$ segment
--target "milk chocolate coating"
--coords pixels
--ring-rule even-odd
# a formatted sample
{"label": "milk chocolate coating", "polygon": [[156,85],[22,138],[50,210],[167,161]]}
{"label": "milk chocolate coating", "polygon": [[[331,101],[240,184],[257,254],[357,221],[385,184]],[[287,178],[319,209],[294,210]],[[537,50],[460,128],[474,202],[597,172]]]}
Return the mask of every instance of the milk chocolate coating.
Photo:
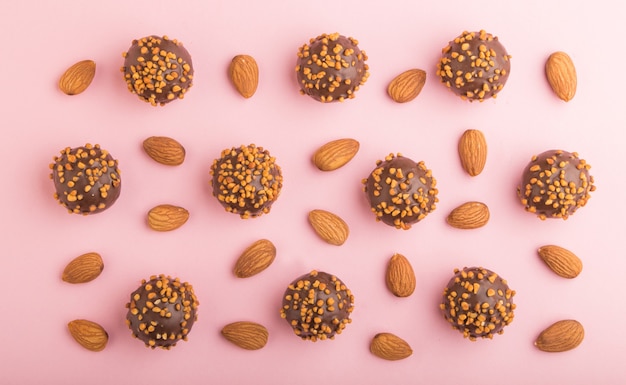
{"label": "milk chocolate coating", "polygon": [[507,82],[510,71],[510,57],[498,38],[482,30],[478,32],[465,32],[450,42],[442,51],[442,56],[437,68],[437,74],[445,85],[456,94],[470,101],[477,100],[481,101],[496,96],[502,89]]}
{"label": "milk chocolate coating", "polygon": [[593,178],[589,173],[590,165],[584,160],[579,158],[577,153],[572,153],[560,150],[548,150],[532,158],[524,170],[517,190],[521,203],[525,206],[525,210],[536,214],[540,219],[553,218],[559,218],[566,219],[579,208],[585,206],[590,196],[590,192],[595,190],[593,183]]}
{"label": "milk chocolate coating", "polygon": [[333,339],[336,334],[340,334],[351,321],[350,315],[353,310],[354,296],[341,280],[334,276],[324,272],[312,271],[311,273],[300,276],[289,285],[284,294],[280,314],[294,330],[295,334],[305,340],[317,341],[318,340]]}
{"label": "milk chocolate coating", "polygon": [[126,323],[132,331],[132,335],[145,343],[147,347],[153,348],[158,347],[168,349],[175,345],[180,340],[186,340],[188,334],[197,318],[197,310],[199,303],[194,293],[192,286],[185,282],[181,284],[180,279],[162,275],[152,276],[149,281],[143,280],[141,286],[130,295],[130,302],[125,305],[128,309]]}
{"label": "milk chocolate coating", "polygon": [[121,69],[124,75],[129,91],[138,95],[140,99],[155,105],[163,105],[177,99],[182,99],[187,91],[192,85],[194,71],[191,56],[178,40],[170,40],[167,36],[161,37],[153,35],[141,39],[133,40],[132,44],[128,51],[122,55],[125,57],[124,65]]}
{"label": "milk chocolate coating", "polygon": [[454,275],[443,292],[443,300],[440,307],[444,317],[451,325],[455,329],[471,340],[478,338],[491,338],[496,334],[502,334],[504,327],[513,321],[515,305],[513,301],[514,291],[510,289],[506,281],[492,271],[479,267],[471,267],[460,270],[456,270]]}
{"label": "milk chocolate coating", "polygon": [[119,197],[121,190],[121,178],[117,160],[113,158],[109,152],[97,145],[85,144],[87,145],[74,148],[68,147],[61,151],[59,156],[54,156],[54,163],[50,165],[51,175],[56,191],[54,196],[69,212],[84,215],[98,213],[112,206]]}
{"label": "milk chocolate coating", "polygon": [[354,98],[354,94],[366,81],[369,75],[368,66],[365,62],[367,58],[365,52],[359,49],[357,40],[336,33],[328,35],[321,35],[299,48],[296,69],[298,82],[301,88],[301,93],[308,95],[321,102],[334,102]]}
{"label": "milk chocolate coating", "polygon": [[372,210],[376,215],[376,220],[399,229],[409,229],[411,225],[423,219],[436,208],[437,197],[438,191],[436,187],[436,181],[432,174],[431,170],[427,169],[424,162],[416,162],[399,154],[396,156],[389,154],[384,161],[378,161],[377,166],[363,182],[363,190],[366,194]]}

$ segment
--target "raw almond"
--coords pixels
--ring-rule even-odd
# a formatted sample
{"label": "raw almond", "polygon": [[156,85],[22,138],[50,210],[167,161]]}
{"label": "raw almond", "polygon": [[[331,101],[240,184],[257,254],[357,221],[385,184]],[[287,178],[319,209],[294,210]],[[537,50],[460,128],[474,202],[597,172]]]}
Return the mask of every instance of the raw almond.
{"label": "raw almond", "polygon": [[96,67],[96,63],[92,60],[84,60],[76,63],[67,69],[61,77],[58,86],[61,91],[68,95],[76,95],[81,93],[87,89],[91,83],[95,75]]}
{"label": "raw almond", "polygon": [[108,340],[108,335],[104,328],[97,323],[83,319],[77,319],[68,323],[68,328],[71,335],[80,345],[89,350],[94,351],[101,351],[106,347]]}
{"label": "raw almond", "polygon": [[273,243],[266,239],[262,239],[255,242],[245,249],[243,253],[239,257],[236,262],[234,269],[235,276],[242,278],[250,277],[261,272],[270,266],[274,260],[276,255],[276,249]]}
{"label": "raw almond", "polygon": [[370,351],[378,357],[388,360],[399,360],[404,359],[412,355],[412,349],[406,341],[399,337],[391,333],[379,333],[375,335],[370,344]]}
{"label": "raw almond", "polygon": [[447,223],[453,227],[460,229],[475,229],[486,225],[490,217],[490,213],[488,208],[484,203],[473,201],[464,203],[451,211],[447,218]]}
{"label": "raw almond", "polygon": [[245,98],[249,98],[253,96],[257,89],[259,80],[259,71],[257,63],[254,58],[248,55],[238,55],[233,58],[229,67],[229,75],[232,82],[238,92]]}
{"label": "raw almond", "polygon": [[534,344],[539,349],[546,352],[561,352],[573,349],[580,345],[584,338],[584,329],[581,323],[575,320],[562,320],[556,322],[541,332]]}
{"label": "raw almond", "polygon": [[426,72],[420,69],[410,69],[395,77],[390,83],[387,90],[388,94],[395,102],[402,103],[408,102],[416,98],[422,90],[426,80]]}
{"label": "raw almond", "polygon": [[484,135],[480,130],[472,129],[467,129],[462,135],[458,144],[458,152],[463,169],[471,176],[477,176],[482,172],[486,163],[487,155],[487,143]]}
{"label": "raw almond", "polygon": [[546,263],[548,267],[558,275],[562,277],[571,279],[577,277],[582,270],[583,266],[582,262],[575,254],[568,250],[559,246],[553,245],[547,245],[539,248],[538,253],[541,259]]}
{"label": "raw almond", "polygon": [[566,102],[570,101],[575,95],[577,87],[577,76],[574,64],[569,55],[564,52],[554,52],[548,58],[545,65],[545,71],[548,82],[552,89],[559,98]]}
{"label": "raw almond", "polygon": [[347,240],[349,233],[349,228],[346,222],[338,216],[328,211],[316,209],[311,211],[308,216],[308,219],[315,232],[319,235],[321,239],[330,244],[338,246],[342,245]]}
{"label": "raw almond", "polygon": [[344,138],[331,141],[325,144],[315,151],[312,160],[316,167],[322,171],[330,171],[335,170],[345,165],[355,156],[359,149],[360,143],[356,140],[348,138]]}
{"label": "raw almond", "polygon": [[152,159],[161,164],[174,166],[182,164],[184,161],[186,153],[185,148],[177,141],[171,138],[162,136],[153,136],[143,140],[143,149]]}
{"label": "raw almond", "polygon": [[240,321],[238,322],[231,323],[223,327],[221,334],[229,341],[243,349],[250,350],[257,350],[263,348],[267,343],[269,335],[268,330],[262,325],[254,322],[244,321]]}
{"label": "raw almond", "polygon": [[153,207],[148,213],[147,220],[149,227],[154,230],[163,232],[175,230],[187,222],[190,213],[185,209],[181,207],[168,204],[163,204]]}
{"label": "raw almond", "polygon": [[103,270],[104,266],[101,256],[97,253],[93,252],[89,252],[81,255],[75,258],[67,264],[62,274],[62,280],[69,283],[74,283],[72,284],[90,282],[99,276]]}
{"label": "raw almond", "polygon": [[412,267],[408,259],[403,255],[396,253],[391,258],[388,263],[386,273],[386,283],[389,290],[397,297],[408,297],[413,293],[416,287],[416,278]]}

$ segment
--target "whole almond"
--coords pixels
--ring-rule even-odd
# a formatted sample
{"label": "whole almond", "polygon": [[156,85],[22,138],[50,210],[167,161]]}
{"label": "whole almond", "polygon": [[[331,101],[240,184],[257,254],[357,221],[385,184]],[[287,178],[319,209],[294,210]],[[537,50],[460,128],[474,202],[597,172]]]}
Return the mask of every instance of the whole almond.
{"label": "whole almond", "polygon": [[152,159],[159,163],[166,165],[174,166],[182,164],[184,161],[186,153],[185,148],[177,141],[171,138],[162,136],[153,136],[143,140],[143,149]]}
{"label": "whole almond", "polygon": [[230,323],[222,328],[221,333],[226,339],[241,348],[248,350],[257,350],[263,348],[267,343],[269,335],[268,330],[262,325],[254,322],[244,321],[240,321],[238,322]]}
{"label": "whole almond", "polygon": [[462,135],[458,144],[458,152],[463,169],[471,176],[477,176],[482,172],[486,163],[487,155],[487,143],[484,135],[480,130],[472,129],[467,129]]}
{"label": "whole almond", "polygon": [[87,89],[91,83],[95,75],[96,67],[96,63],[92,60],[84,60],[76,63],[67,69],[61,77],[58,84],[60,90],[68,95],[76,95],[81,93]]}
{"label": "whole almond", "polygon": [[548,82],[552,89],[559,98],[566,102],[570,101],[575,95],[577,87],[577,76],[575,67],[573,62],[569,55],[564,52],[553,52],[548,58],[545,65],[545,71]]}
{"label": "whole almond", "polygon": [[149,227],[154,230],[163,232],[175,230],[187,222],[190,213],[185,209],[181,207],[168,204],[162,204],[155,207],[148,211],[147,220]]}
{"label": "whole almond", "polygon": [[535,342],[535,346],[539,349],[546,352],[561,352],[573,349],[580,345],[584,338],[584,329],[581,323],[575,320],[562,320],[556,322],[541,332]]}
{"label": "whole almond", "polygon": [[403,255],[396,253],[391,258],[388,263],[386,273],[386,283],[389,290],[397,297],[408,297],[413,293],[416,287],[416,279],[414,271],[408,259]]}
{"label": "whole almond", "polygon": [[235,276],[241,278],[246,278],[258,274],[270,266],[274,260],[276,255],[276,249],[273,243],[266,239],[262,239],[255,242],[245,249],[236,262],[234,269]]}
{"label": "whole almond", "polygon": [[309,212],[308,219],[310,224],[321,239],[330,244],[338,246],[342,245],[347,239],[349,235],[349,228],[346,222],[337,215],[327,211],[317,209]]}
{"label": "whole almond", "polygon": [[359,149],[360,144],[356,139],[344,138],[331,141],[321,146],[313,155],[312,160],[316,167],[322,171],[333,171],[345,165],[355,156]]}
{"label": "whole almond", "polygon": [[108,335],[104,328],[97,323],[83,319],[77,319],[68,323],[68,328],[71,335],[80,345],[89,350],[97,352],[97,351],[101,351],[106,347],[108,340]]}
{"label": "whole almond", "polygon": [[462,204],[451,211],[447,218],[447,223],[453,227],[460,229],[475,229],[486,225],[490,217],[490,213],[488,207],[482,202],[471,201]]}
{"label": "whole almond", "polygon": [[370,351],[375,355],[380,358],[388,360],[399,360],[404,359],[412,355],[412,349],[406,341],[399,337],[391,333],[379,333],[375,335],[370,344]]}
{"label": "whole almond", "polygon": [[259,69],[256,61],[252,56],[246,55],[238,55],[233,58],[229,67],[229,75],[232,82],[238,92],[245,98],[249,98],[253,96],[257,89],[259,80]]}
{"label": "whole almond", "polygon": [[416,98],[422,90],[426,80],[426,72],[420,69],[410,69],[395,77],[390,83],[387,90],[388,94],[395,102],[402,103],[408,102]]}
{"label": "whole almond", "polygon": [[103,270],[104,266],[101,256],[97,253],[93,252],[89,252],[81,255],[75,258],[67,264],[62,274],[62,280],[66,282],[74,284],[90,282],[99,276]]}
{"label": "whole almond", "polygon": [[582,270],[583,266],[582,261],[572,252],[559,246],[553,245],[547,245],[539,248],[538,253],[541,258],[553,272],[562,277],[571,279],[577,277]]}

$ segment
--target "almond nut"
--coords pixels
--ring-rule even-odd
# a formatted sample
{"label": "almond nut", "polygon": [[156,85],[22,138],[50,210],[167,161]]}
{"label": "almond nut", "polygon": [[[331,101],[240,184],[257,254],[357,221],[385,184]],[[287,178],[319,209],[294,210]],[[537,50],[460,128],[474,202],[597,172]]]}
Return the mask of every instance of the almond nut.
{"label": "almond nut", "polygon": [[163,232],[175,230],[187,222],[190,213],[184,208],[168,204],[163,204],[153,207],[148,213],[147,220],[149,227],[154,230]]}
{"label": "almond nut", "polygon": [[185,158],[186,152],[183,146],[178,142],[172,138],[160,136],[153,136],[144,140],[143,145],[144,151],[154,160],[161,164],[174,166],[182,164]]}
{"label": "almond nut", "polygon": [[575,95],[577,87],[577,76],[574,64],[569,55],[563,52],[554,52],[548,58],[545,65],[545,71],[548,82],[555,94],[562,100],[566,102],[570,101]]}
{"label": "almond nut", "polygon": [[239,278],[248,278],[261,272],[271,265],[275,258],[276,254],[276,249],[274,245],[270,240],[262,239],[255,242],[243,251],[235,264],[234,271],[235,276]]}
{"label": "almond nut", "polygon": [[571,279],[577,277],[582,270],[583,266],[582,261],[572,252],[564,248],[553,245],[546,245],[548,246],[543,246],[538,249],[538,253],[540,257],[548,266],[553,272],[562,277]]}
{"label": "almond nut", "polygon": [[390,83],[387,90],[388,94],[395,102],[402,103],[408,102],[416,98],[422,90],[426,80],[426,72],[420,69],[410,69],[395,77]]}
{"label": "almond nut", "polygon": [[96,63],[91,60],[84,60],[76,63],[67,69],[61,77],[58,86],[61,91],[68,95],[76,95],[81,93],[87,89],[91,83],[95,75],[96,67]]}
{"label": "almond nut", "polygon": [[480,130],[470,129],[464,132],[461,137],[458,144],[458,152],[463,169],[471,176],[477,176],[482,172],[486,163],[487,155],[487,143],[484,135]]}
{"label": "almond nut", "polygon": [[584,340],[584,329],[581,323],[575,320],[562,320],[556,322],[541,332],[534,344],[539,349],[546,352],[561,352],[570,350],[576,348]]}
{"label": "almond nut", "polygon": [[413,268],[407,258],[400,254],[396,253],[391,258],[387,266],[386,275],[386,283],[389,290],[397,297],[408,297],[413,293],[416,287],[416,279]]}
{"label": "almond nut", "polygon": [[108,335],[104,328],[98,324],[94,322],[82,319],[77,319],[68,323],[68,328],[71,335],[80,345],[89,350],[94,351],[101,351],[106,347],[108,340]]}
{"label": "almond nut", "polygon": [[447,223],[453,227],[460,229],[475,229],[486,225],[490,217],[490,213],[488,208],[484,203],[472,201],[473,202],[467,202],[459,206],[451,211],[447,218]]}
{"label": "almond nut", "polygon": [[257,63],[254,58],[248,55],[238,55],[233,58],[229,67],[229,75],[232,82],[237,91],[245,98],[249,98],[253,96],[257,89],[259,80],[259,71]]}
{"label": "almond nut", "polygon": [[81,255],[75,258],[67,264],[62,274],[62,280],[69,283],[74,283],[72,284],[90,282],[99,276],[103,270],[104,266],[102,258],[98,253],[90,252]]}
{"label": "almond nut", "polygon": [[355,156],[359,149],[360,145],[358,141],[350,138],[345,138],[329,142],[320,147],[314,154],[312,160],[316,167],[322,171],[330,171],[338,169],[346,164]]}
{"label": "almond nut", "polygon": [[404,359],[412,355],[412,349],[408,343],[401,338],[391,333],[379,333],[375,335],[370,344],[370,351],[375,355],[380,358],[388,360],[399,360]]}
{"label": "almond nut", "polygon": [[308,216],[308,220],[314,230],[319,236],[321,239],[330,244],[338,246],[342,245],[347,240],[349,233],[349,228],[346,222],[338,216],[328,211],[316,209],[310,212]]}
{"label": "almond nut", "polygon": [[226,339],[241,348],[248,350],[257,350],[263,348],[267,343],[269,335],[268,331],[264,326],[254,322],[244,321],[240,321],[238,322],[230,323],[222,328],[221,333]]}

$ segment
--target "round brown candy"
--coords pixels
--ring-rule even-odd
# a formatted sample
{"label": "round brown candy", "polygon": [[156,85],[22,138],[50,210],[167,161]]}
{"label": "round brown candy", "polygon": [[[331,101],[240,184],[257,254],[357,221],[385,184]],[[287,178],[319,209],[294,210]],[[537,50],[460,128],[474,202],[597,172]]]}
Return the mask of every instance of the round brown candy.
{"label": "round brown candy", "polygon": [[390,154],[383,160],[377,160],[377,166],[363,182],[363,188],[371,207],[376,216],[376,220],[397,228],[407,230],[415,223],[423,219],[436,208],[437,196],[436,180],[433,176],[431,170],[427,169],[423,161],[416,162],[399,154]]}
{"label": "round brown candy", "polygon": [[185,341],[193,325],[197,319],[197,310],[199,303],[194,293],[193,287],[186,282],[181,282],[178,278],[162,275],[152,276],[149,281],[143,280],[141,286],[130,295],[130,302],[126,304],[127,310],[126,323],[132,332],[132,336],[144,342],[147,347],[170,349],[181,339]]}
{"label": "round brown candy", "polygon": [[442,56],[438,64],[436,72],[440,79],[449,89],[462,98],[470,101],[477,100],[482,101],[489,98],[495,98],[505,85],[510,72],[510,57],[498,38],[482,30],[478,32],[464,32],[442,49]]}
{"label": "round brown candy", "polygon": [[283,179],[281,169],[269,152],[261,147],[252,144],[223,150],[219,159],[215,159],[211,168],[213,194],[227,212],[238,214],[243,219],[260,216],[265,213],[269,213],[272,205],[278,199],[282,186]]}
{"label": "round brown candy", "polygon": [[353,310],[354,296],[342,281],[335,276],[324,272],[319,272],[314,270],[308,274],[303,275],[294,280],[285,291],[280,312],[281,317],[285,319],[293,329],[296,335],[305,340],[318,341],[316,340],[334,339],[335,334],[340,334],[351,321],[350,315]]}
{"label": "round brown candy", "polygon": [[297,79],[301,89],[301,94],[305,94],[321,102],[335,102],[354,98],[356,92],[366,81],[369,76],[366,53],[358,48],[358,40],[335,33],[329,35],[323,34],[300,47],[297,54],[298,58],[296,67]]}
{"label": "round brown candy", "polygon": [[579,208],[585,206],[590,196],[590,192],[595,190],[593,177],[589,173],[590,166],[574,152],[572,153],[560,150],[549,150],[534,156],[525,168],[521,178],[520,184],[517,189],[520,200],[526,211],[536,214],[540,219],[553,218],[559,218],[566,219]]}
{"label": "round brown candy", "polygon": [[121,69],[130,92],[138,95],[138,97],[154,106],[159,105],[164,105],[176,99],[183,99],[184,95],[192,85],[194,71],[191,56],[181,43],[175,39],[171,40],[166,36],[161,37],[153,35],[132,41],[131,47],[123,55],[124,59],[124,65]]}
{"label": "round brown candy", "polygon": [[461,332],[465,338],[472,340],[479,338],[492,338],[496,334],[502,334],[504,327],[513,321],[515,305],[512,300],[516,292],[509,288],[507,281],[492,271],[481,267],[470,267],[462,270],[454,269],[454,275],[443,292],[443,300],[440,307],[444,317],[451,325],[455,329]]}
{"label": "round brown candy", "polygon": [[108,151],[101,149],[100,145],[85,144],[87,145],[74,148],[68,147],[60,151],[60,155],[54,157],[54,163],[50,164],[51,172],[50,176],[53,181],[56,190],[54,197],[71,213],[87,215],[103,211],[115,203],[121,192],[121,178],[117,160],[113,158]]}

